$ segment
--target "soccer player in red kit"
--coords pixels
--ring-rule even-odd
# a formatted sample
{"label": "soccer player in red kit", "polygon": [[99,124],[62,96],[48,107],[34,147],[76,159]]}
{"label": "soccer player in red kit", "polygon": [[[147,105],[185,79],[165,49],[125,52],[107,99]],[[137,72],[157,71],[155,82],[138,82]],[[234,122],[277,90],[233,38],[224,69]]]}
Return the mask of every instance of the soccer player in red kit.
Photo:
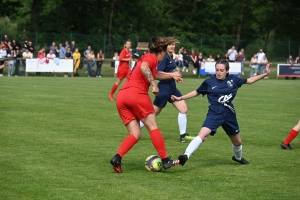
{"label": "soccer player in red kit", "polygon": [[179,160],[170,160],[167,154],[163,136],[162,135],[159,128],[157,127],[155,113],[150,96],[149,96],[148,91],[151,84],[152,88],[152,93],[157,96],[159,90],[154,79],[160,80],[164,80],[173,78],[175,81],[182,82],[181,74],[178,72],[157,74],[157,64],[165,57],[167,46],[170,44],[177,43],[178,39],[171,37],[167,38],[161,37],[156,37],[152,39],[152,43],[150,47],[150,52],[137,61],[135,66],[129,74],[125,83],[120,90],[116,99],[116,105],[120,116],[129,133],[122,142],[118,150],[116,155],[112,158],[110,162],[117,173],[122,173],[121,160],[126,153],[137,143],[141,136],[139,121],[143,122],[149,132],[152,143],[156,149],[162,161],[164,169],[167,169],[180,163]]}
{"label": "soccer player in red kit", "polygon": [[111,90],[111,91],[108,96],[109,96],[110,100],[114,101],[114,93],[118,87],[121,83],[123,79],[127,76],[130,71],[130,67],[129,63],[131,60],[131,54],[129,50],[131,47],[131,42],[128,40],[127,40],[124,48],[121,52],[119,56],[119,64],[117,74],[117,78],[118,78],[116,82],[113,86]]}
{"label": "soccer player in red kit", "polygon": [[300,119],[297,124],[291,129],[288,135],[285,140],[281,143],[281,147],[284,149],[288,150],[292,150],[292,147],[290,146],[290,142],[292,142],[299,133],[300,131]]}

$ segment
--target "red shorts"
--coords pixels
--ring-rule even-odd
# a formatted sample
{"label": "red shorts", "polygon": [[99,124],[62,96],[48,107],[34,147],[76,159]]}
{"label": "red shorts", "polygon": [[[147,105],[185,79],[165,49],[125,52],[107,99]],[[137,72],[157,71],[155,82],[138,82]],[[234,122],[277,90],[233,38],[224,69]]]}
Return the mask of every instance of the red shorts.
{"label": "red shorts", "polygon": [[117,75],[118,79],[122,80],[127,77],[127,76],[130,72],[131,71],[130,68],[129,68],[126,66],[122,68],[118,68]]}
{"label": "red shorts", "polygon": [[134,120],[138,120],[138,121],[147,116],[154,113],[155,112],[153,106],[151,99],[149,95],[145,93],[141,93],[141,90],[137,88],[128,88],[126,89],[120,90],[117,96],[116,101],[116,105],[120,116],[122,120],[125,125],[129,123],[130,121]]}

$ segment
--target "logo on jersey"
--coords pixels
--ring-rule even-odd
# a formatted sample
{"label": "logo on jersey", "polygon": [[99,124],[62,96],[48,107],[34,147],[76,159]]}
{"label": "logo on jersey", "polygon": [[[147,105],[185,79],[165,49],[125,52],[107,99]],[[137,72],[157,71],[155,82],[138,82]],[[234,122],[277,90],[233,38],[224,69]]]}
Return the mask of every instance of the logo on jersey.
{"label": "logo on jersey", "polygon": [[227,85],[230,87],[233,87],[234,84],[232,80],[228,80],[230,81],[227,81]]}
{"label": "logo on jersey", "polygon": [[221,96],[218,100],[219,103],[223,104],[227,102],[232,98],[232,94],[228,94],[230,95],[225,95]]}
{"label": "logo on jersey", "polygon": [[213,86],[212,89],[216,88],[218,86]]}

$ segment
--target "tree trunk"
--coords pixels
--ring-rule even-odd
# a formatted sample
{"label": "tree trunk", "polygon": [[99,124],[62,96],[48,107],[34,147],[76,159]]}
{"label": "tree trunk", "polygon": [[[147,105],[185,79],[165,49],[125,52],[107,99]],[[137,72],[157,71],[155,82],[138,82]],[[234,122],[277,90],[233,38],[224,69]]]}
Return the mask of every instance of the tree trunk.
{"label": "tree trunk", "polygon": [[112,30],[112,25],[114,10],[114,4],[115,0],[111,0],[110,16],[109,22],[108,35],[108,45],[110,48],[111,57],[113,55],[114,51],[112,43],[112,32],[111,34]]}
{"label": "tree trunk", "polygon": [[241,29],[243,20],[244,12],[245,2],[243,1],[241,1],[240,8],[239,16],[239,20],[237,26],[237,33],[235,45],[237,50],[238,50],[239,45],[241,36]]}
{"label": "tree trunk", "polygon": [[40,0],[33,0],[32,4],[31,15],[31,27],[34,32],[38,31],[37,30],[38,25],[38,21],[41,5],[41,4]]}

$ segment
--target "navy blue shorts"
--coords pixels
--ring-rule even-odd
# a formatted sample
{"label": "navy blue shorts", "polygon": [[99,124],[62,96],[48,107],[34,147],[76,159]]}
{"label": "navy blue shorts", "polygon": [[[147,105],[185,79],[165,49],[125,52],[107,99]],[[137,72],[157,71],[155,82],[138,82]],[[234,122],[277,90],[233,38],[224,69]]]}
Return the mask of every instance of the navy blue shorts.
{"label": "navy blue shorts", "polygon": [[209,110],[209,111],[205,120],[202,126],[203,127],[209,128],[212,132],[211,135],[214,135],[219,127],[222,126],[223,129],[226,133],[229,136],[238,134],[240,132],[238,124],[236,117],[236,114],[229,110],[228,110],[224,112],[216,112]]}
{"label": "navy blue shorts", "polygon": [[171,103],[175,102],[171,100],[171,95],[174,95],[180,97],[182,96],[181,92],[175,87],[170,85],[165,86],[164,84],[164,87],[159,87],[159,92],[157,96],[155,98],[153,102],[154,105],[160,108],[164,108],[166,106],[167,102]]}

